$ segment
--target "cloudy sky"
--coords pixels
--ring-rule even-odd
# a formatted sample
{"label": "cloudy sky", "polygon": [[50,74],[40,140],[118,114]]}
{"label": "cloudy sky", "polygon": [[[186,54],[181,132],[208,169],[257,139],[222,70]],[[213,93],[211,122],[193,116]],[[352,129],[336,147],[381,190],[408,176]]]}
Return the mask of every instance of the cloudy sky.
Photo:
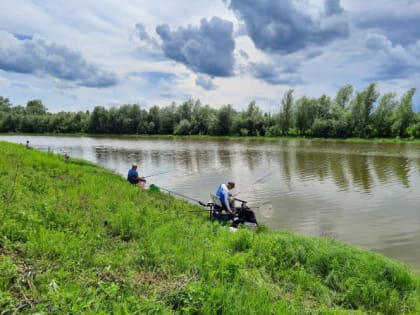
{"label": "cloudy sky", "polygon": [[[359,91],[374,81],[381,92],[394,92],[400,96],[411,87],[420,87],[420,1],[404,0],[191,0],[157,1],[143,0],[114,1],[108,0],[0,0],[0,95],[9,98],[14,105],[25,105],[28,100],[41,99],[50,112],[86,110],[101,105],[108,107],[134,103],[147,107],[154,105],[165,106],[174,101],[180,103],[192,97],[217,108],[224,104],[233,104],[237,110],[244,108],[254,99],[263,110],[277,111],[284,92],[291,88],[295,90],[295,98],[304,95],[317,97],[323,94],[334,96],[337,90],[345,84],[351,84]],[[416,109],[420,110],[420,91],[415,96]]]}

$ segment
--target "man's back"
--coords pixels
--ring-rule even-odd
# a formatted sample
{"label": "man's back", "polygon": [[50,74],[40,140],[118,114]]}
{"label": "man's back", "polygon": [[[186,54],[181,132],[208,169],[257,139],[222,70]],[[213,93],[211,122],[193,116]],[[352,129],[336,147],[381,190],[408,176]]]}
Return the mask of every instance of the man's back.
{"label": "man's back", "polygon": [[220,184],[216,192],[216,195],[219,197],[223,207],[230,211],[230,206],[228,201],[229,193],[228,187],[224,184]]}
{"label": "man's back", "polygon": [[132,168],[128,171],[128,173],[127,180],[132,184],[137,184],[139,181],[138,173],[136,169]]}

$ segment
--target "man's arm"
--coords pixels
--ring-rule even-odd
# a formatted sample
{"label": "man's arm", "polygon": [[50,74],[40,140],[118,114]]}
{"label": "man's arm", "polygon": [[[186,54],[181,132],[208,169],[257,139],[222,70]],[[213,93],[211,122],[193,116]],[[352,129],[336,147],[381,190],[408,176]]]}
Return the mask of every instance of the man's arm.
{"label": "man's arm", "polygon": [[228,189],[224,189],[223,193],[224,197],[224,204],[225,204],[228,211],[231,211],[229,200],[229,191]]}

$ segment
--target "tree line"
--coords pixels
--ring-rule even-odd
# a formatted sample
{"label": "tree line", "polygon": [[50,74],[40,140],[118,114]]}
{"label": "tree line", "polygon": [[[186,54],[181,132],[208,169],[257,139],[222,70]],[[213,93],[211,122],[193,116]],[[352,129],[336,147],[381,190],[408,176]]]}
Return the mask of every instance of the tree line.
{"label": "tree line", "polygon": [[292,90],[286,91],[276,113],[263,112],[253,100],[245,110],[237,111],[229,104],[216,109],[208,105],[204,105],[198,100],[189,100],[179,104],[174,103],[165,107],[152,106],[147,110],[134,103],[110,108],[97,106],[91,111],[66,112],[50,113],[40,100],[29,100],[25,106],[11,104],[8,99],[0,96],[0,132],[47,133],[127,134],[158,135],[205,135],[224,136],[228,135],[251,136],[297,136],[338,138],[359,137],[363,138],[386,137],[420,138],[420,113],[413,110],[414,87],[399,98],[391,92],[380,95],[375,83],[370,83],[364,91],[355,91],[351,85],[341,87],[334,98],[324,95],[318,98],[312,98],[305,96],[295,99]]}

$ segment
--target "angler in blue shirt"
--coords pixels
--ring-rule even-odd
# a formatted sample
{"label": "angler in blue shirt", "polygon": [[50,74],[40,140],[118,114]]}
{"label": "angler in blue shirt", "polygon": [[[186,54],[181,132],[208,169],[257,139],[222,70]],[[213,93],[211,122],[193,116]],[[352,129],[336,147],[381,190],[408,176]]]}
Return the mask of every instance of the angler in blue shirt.
{"label": "angler in blue shirt", "polygon": [[232,207],[230,203],[230,190],[231,190],[235,187],[235,183],[233,182],[229,182],[226,184],[220,184],[217,190],[216,194],[220,199],[222,206],[222,208],[228,210],[226,211],[232,212]]}

